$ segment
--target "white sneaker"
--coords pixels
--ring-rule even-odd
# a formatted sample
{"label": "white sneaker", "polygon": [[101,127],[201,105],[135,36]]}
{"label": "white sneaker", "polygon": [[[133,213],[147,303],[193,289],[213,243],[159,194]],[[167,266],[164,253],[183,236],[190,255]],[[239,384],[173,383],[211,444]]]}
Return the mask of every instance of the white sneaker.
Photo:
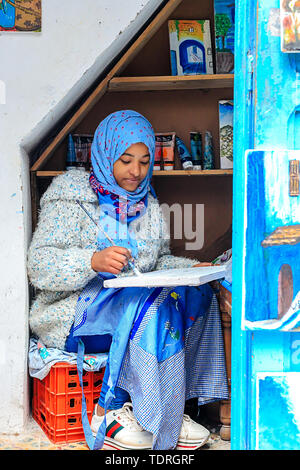
{"label": "white sneaker", "polygon": [[[135,418],[132,409],[132,403],[125,403],[121,409],[109,411],[106,415],[106,422],[107,426],[106,431],[106,435],[104,441],[103,449],[127,450],[132,449],[138,450],[143,449],[152,449],[152,444],[153,438],[152,434],[144,430],[139,424]],[[94,436],[96,436],[98,430],[104,419],[104,416],[98,416],[96,413],[96,409],[98,405],[96,405],[91,423],[91,428]]]}
{"label": "white sneaker", "polygon": [[179,437],[176,448],[176,450],[194,450],[204,445],[207,441],[209,439],[210,433],[206,428],[192,420],[188,415],[184,414],[183,419],[182,425]]}

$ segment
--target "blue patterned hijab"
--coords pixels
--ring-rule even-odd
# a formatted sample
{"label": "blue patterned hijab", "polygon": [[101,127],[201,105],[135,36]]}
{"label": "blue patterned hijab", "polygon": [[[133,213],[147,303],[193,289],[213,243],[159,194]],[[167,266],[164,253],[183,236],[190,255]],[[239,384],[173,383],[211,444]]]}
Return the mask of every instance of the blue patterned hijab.
{"label": "blue patterned hijab", "polygon": [[[100,205],[105,208],[104,214],[114,218],[116,223],[112,224],[108,218],[104,216],[100,221],[103,227],[118,246],[124,246],[131,249],[133,256],[136,256],[136,243],[131,239],[126,240],[118,235],[122,232],[117,226],[124,221],[128,225],[131,221],[144,214],[147,209],[149,189],[156,198],[151,182],[154,164],[155,148],[155,136],[153,128],[147,119],[137,112],[130,110],[125,110],[110,114],[101,122],[95,132],[91,150],[91,157],[92,169],[90,177],[90,184],[97,196]],[[150,166],[146,176],[134,192],[130,192],[125,190],[118,185],[113,175],[113,165],[130,146],[141,141],[148,147],[150,156]],[[102,237],[99,249],[108,246],[107,240]]]}

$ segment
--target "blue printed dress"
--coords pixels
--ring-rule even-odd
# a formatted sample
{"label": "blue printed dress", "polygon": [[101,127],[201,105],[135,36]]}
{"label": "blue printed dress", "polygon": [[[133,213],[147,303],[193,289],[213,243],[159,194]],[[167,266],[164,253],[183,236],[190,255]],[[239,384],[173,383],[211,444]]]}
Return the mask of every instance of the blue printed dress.
{"label": "blue printed dress", "polygon": [[[199,404],[228,398],[228,390],[220,318],[217,300],[211,288],[208,284],[197,287],[157,288],[132,288],[106,289],[102,287],[104,274],[91,281],[78,300],[73,334],[77,337],[94,334],[111,334],[113,338],[106,369],[109,388],[105,398],[106,410],[114,394],[114,388],[118,386],[128,391],[131,397],[135,416],[142,427],[153,434],[153,449],[158,450],[175,449],[183,418],[185,400],[198,397]],[[87,419],[83,419],[86,438],[90,448],[102,448],[106,426],[105,420],[100,428],[96,440],[92,438]],[[79,345],[78,362],[82,359],[84,352],[83,343]]]}

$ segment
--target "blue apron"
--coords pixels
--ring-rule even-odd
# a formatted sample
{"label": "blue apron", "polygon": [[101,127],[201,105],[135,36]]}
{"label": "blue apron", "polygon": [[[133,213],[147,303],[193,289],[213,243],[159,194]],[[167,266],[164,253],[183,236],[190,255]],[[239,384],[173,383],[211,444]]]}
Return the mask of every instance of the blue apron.
{"label": "blue apron", "polygon": [[[79,339],[78,346],[77,364],[80,381],[82,387],[82,372],[84,349],[84,345],[79,336],[111,334],[112,338],[106,369],[108,380],[108,390],[105,397],[105,412],[109,409],[109,405],[114,396],[114,390],[118,382],[123,363],[130,344],[136,345],[150,357],[149,364],[153,359],[159,364],[167,364],[167,360],[175,360],[184,350],[187,333],[199,317],[203,317],[208,310],[212,300],[213,292],[209,285],[205,285],[197,287],[157,288],[142,288],[138,287],[116,288],[103,289],[103,280],[106,276],[102,273],[87,285],[78,300],[73,335]],[[94,438],[88,421],[85,398],[82,388],[82,420],[86,441],[90,449],[102,449],[106,430],[106,418],[100,427],[96,438]],[[175,411],[181,416],[181,423],[185,399],[184,365],[182,361],[178,363],[178,378],[171,379],[167,377],[167,381],[176,380],[172,386],[174,397],[178,397],[179,409]],[[144,384],[143,371],[145,364],[140,367],[136,363],[125,365],[135,377],[133,382],[140,391],[149,387],[156,388],[155,384]],[[177,426],[173,440],[176,444],[180,427]],[[143,396],[138,396],[136,401],[142,404]],[[149,424],[151,430],[155,435],[155,430]],[[227,397],[226,392],[221,397]],[[114,277],[108,273],[107,277]]]}

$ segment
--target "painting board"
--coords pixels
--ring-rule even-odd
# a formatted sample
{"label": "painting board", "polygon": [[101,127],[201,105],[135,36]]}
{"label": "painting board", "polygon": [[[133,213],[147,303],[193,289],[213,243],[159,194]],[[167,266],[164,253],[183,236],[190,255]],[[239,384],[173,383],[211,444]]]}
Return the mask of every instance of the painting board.
{"label": "painting board", "polygon": [[220,169],[233,169],[233,100],[219,100],[219,127],[220,149]]}
{"label": "painting board", "polygon": [[211,266],[199,267],[180,269],[160,270],[144,273],[141,275],[121,276],[104,281],[104,287],[110,288],[131,287],[165,287],[188,286],[198,286],[214,280],[225,278],[226,274],[226,264],[219,266]]}
{"label": "painting board", "polygon": [[168,23],[170,48],[171,68],[172,75],[180,75],[213,74],[213,63],[211,41],[210,20],[169,20]]}
{"label": "painting board", "polygon": [[0,0],[0,32],[41,32],[41,0]]}
{"label": "painting board", "polygon": [[216,73],[219,74],[234,73],[234,42],[235,20],[235,0],[214,0],[214,9],[215,31],[216,64]]}
{"label": "painting board", "polygon": [[299,392],[300,386],[300,372],[260,372],[256,376],[256,450],[300,450],[300,396]]}
{"label": "painting board", "polygon": [[281,34],[281,48],[282,52],[289,53],[296,53],[300,52],[300,1],[281,0],[280,5],[280,12]]}
{"label": "painting board", "polygon": [[299,267],[300,245],[300,197],[291,191],[291,181],[293,177],[291,162],[300,161],[300,151],[294,151],[273,150],[267,151],[254,151],[250,150],[246,152],[245,183],[245,221],[244,244],[244,280],[242,328],[253,330],[269,330],[290,331],[300,328],[300,271]]}

